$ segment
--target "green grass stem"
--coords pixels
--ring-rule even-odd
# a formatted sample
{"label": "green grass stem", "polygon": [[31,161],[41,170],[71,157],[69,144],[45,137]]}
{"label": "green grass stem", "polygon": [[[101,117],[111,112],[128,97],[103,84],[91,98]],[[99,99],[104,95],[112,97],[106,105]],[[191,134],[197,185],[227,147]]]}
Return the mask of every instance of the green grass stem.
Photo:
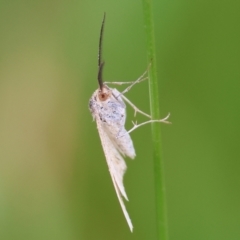
{"label": "green grass stem", "polygon": [[[152,123],[152,136],[153,150],[154,172],[155,185],[156,205],[156,210],[157,232],[158,240],[167,240],[168,238],[167,215],[166,196],[164,179],[163,162],[161,155],[162,150],[161,145],[161,139],[160,124],[156,123]],[[146,31],[147,53],[148,62],[151,63],[151,67],[149,69],[149,81],[150,103],[151,114],[154,119],[160,119],[160,114],[158,84],[156,58],[154,27],[153,21],[152,2],[151,0],[142,0],[143,6],[144,24]]]}

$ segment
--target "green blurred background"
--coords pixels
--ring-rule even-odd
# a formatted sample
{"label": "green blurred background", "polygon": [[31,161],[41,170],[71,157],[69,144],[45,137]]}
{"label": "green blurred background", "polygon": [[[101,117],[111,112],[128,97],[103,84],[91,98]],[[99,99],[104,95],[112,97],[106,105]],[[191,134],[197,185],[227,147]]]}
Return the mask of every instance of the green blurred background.
{"label": "green blurred background", "polygon": [[[122,213],[112,185],[96,128],[88,109],[89,98],[97,86],[97,61],[99,33],[104,10],[107,14],[104,38],[105,81],[124,81],[133,80],[140,76],[147,67],[145,36],[141,1],[66,1],[0,1],[0,239],[33,240],[81,240],[156,239],[153,169],[150,126],[145,126],[131,134],[138,155],[134,161],[127,159],[128,170],[125,176],[125,187],[130,200],[126,205],[134,225],[134,232],[130,233]],[[162,118],[170,111],[173,125],[162,125],[162,137],[168,209],[169,231],[170,240],[240,240],[240,100],[240,1],[167,1],[153,1]],[[126,95],[142,110],[149,112],[148,85],[144,81]],[[131,127],[133,112],[129,110],[127,128]],[[139,115],[138,121],[145,120]]]}

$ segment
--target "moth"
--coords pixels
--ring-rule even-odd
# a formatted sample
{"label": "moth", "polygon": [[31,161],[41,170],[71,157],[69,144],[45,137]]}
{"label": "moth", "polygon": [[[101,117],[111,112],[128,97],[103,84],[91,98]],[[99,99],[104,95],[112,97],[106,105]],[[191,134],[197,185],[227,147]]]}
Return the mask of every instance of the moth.
{"label": "moth", "polygon": [[[132,140],[129,134],[131,132],[137,128],[145,124],[155,122],[160,122],[169,123],[167,120],[169,115],[163,119],[157,120],[152,120],[151,116],[141,111],[123,95],[127,92],[136,84],[147,79],[146,75],[147,71],[135,81],[131,82],[114,82],[108,83],[103,81],[102,75],[104,63],[102,60],[102,43],[105,19],[105,13],[104,15],[101,27],[99,43],[98,66],[98,83],[99,87],[92,95],[89,102],[89,108],[94,120],[96,120],[98,131],[112,181],[125,218],[131,231],[133,231],[133,225],[125,206],[123,199],[128,200],[123,183],[123,177],[127,167],[123,157],[127,157],[134,159],[136,155]],[[134,123],[133,128],[128,131],[125,129],[126,113],[126,107],[125,102],[129,104],[134,110],[136,116],[137,112],[142,114],[151,119],[140,124]],[[111,88],[107,85],[112,83],[120,85],[125,83],[130,85],[122,92],[119,92],[116,88]]]}

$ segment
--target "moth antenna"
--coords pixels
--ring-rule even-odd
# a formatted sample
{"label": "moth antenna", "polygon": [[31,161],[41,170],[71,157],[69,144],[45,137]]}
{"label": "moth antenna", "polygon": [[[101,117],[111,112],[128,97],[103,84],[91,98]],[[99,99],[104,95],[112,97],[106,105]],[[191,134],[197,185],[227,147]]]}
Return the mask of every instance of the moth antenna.
{"label": "moth antenna", "polygon": [[102,62],[102,42],[104,29],[105,19],[106,13],[104,13],[103,19],[100,32],[99,46],[98,63],[98,81],[100,89],[102,90],[103,86],[103,82],[102,75],[103,70],[104,62]]}

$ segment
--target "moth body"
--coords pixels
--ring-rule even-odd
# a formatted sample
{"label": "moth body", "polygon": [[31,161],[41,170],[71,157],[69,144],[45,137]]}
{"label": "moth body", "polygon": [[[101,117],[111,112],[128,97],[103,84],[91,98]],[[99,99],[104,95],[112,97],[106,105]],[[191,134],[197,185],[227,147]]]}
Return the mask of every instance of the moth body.
{"label": "moth body", "polygon": [[125,172],[127,168],[126,164],[122,156],[127,156],[131,158],[134,158],[136,154],[133,145],[133,143],[130,136],[127,132],[125,128],[126,114],[126,106],[121,97],[120,92],[115,89],[110,89],[107,85],[103,85],[102,89],[100,88],[95,91],[90,99],[89,103],[89,107],[92,114],[94,120],[96,120],[98,130],[101,142],[106,159],[108,167],[113,183],[119,201],[125,217],[129,226],[131,231],[133,230],[133,226],[130,218],[125,207],[122,197],[128,200],[123,183],[123,177]]}
{"label": "moth body", "polygon": [[126,114],[126,106],[120,95],[122,94],[118,90],[109,88],[107,85],[104,85],[103,89],[97,89],[93,94],[91,98],[89,103],[89,107],[94,119],[101,126],[108,136],[112,142],[114,146],[123,156],[127,156],[133,159],[136,156],[134,147],[130,136],[127,132],[125,128]]}

